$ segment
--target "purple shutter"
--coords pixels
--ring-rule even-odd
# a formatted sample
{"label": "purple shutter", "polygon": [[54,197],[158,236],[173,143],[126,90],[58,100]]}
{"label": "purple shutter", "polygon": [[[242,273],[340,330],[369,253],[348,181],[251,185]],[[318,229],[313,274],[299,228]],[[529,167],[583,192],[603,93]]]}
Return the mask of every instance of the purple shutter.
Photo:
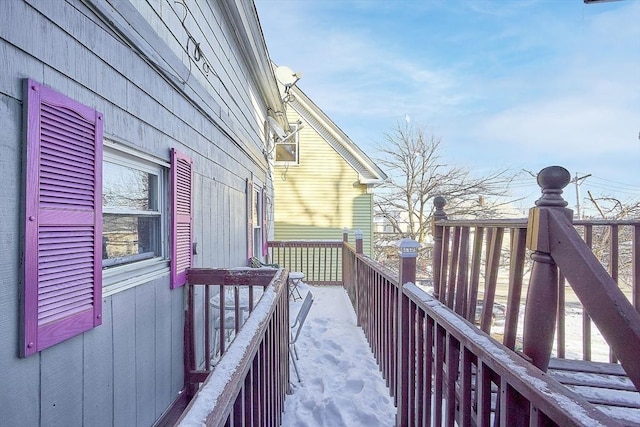
{"label": "purple shutter", "polygon": [[246,188],[247,194],[247,230],[248,260],[254,256],[253,251],[253,213],[254,209],[253,200],[253,182],[251,179],[247,179],[247,184]]}
{"label": "purple shutter", "polygon": [[30,79],[25,81],[25,123],[27,144],[24,267],[24,304],[23,309],[24,341],[21,347],[21,356],[28,356],[101,324],[102,248],[102,137],[103,121],[100,113]]}
{"label": "purple shutter", "polygon": [[172,205],[172,225],[171,278],[171,289],[183,286],[186,282],[186,270],[192,266],[192,188],[192,159],[172,149],[171,154],[171,183]]}
{"label": "purple shutter", "polygon": [[262,255],[266,257],[268,253],[267,234],[267,205],[266,188],[263,188],[261,193],[262,199]]}

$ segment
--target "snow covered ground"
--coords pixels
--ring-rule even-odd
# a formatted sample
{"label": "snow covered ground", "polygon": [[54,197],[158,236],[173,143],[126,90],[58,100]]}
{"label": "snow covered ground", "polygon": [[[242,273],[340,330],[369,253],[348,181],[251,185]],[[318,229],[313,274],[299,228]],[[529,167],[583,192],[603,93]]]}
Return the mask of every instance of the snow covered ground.
{"label": "snow covered ground", "polygon": [[[302,381],[298,383],[292,366],[292,394],[286,397],[282,426],[287,427],[395,426],[395,407],[362,331],[356,324],[355,314],[344,288],[338,287],[313,287],[302,283],[300,287],[303,298],[309,290],[313,293],[314,301],[297,343],[298,365]],[[302,302],[291,302],[291,321],[293,322]]]}

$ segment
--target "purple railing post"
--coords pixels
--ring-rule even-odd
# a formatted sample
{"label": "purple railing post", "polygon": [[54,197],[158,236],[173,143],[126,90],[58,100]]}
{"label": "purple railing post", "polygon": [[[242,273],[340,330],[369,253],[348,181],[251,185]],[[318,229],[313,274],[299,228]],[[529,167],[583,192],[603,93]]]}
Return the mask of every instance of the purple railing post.
{"label": "purple railing post", "polygon": [[409,425],[409,416],[413,411],[411,406],[409,388],[412,381],[412,373],[409,368],[411,365],[410,340],[411,329],[410,320],[410,303],[409,298],[404,296],[403,289],[403,285],[407,283],[415,283],[416,277],[416,260],[418,252],[419,243],[411,239],[402,239],[399,246],[400,266],[399,272],[398,295],[398,326],[397,334],[398,338],[397,355],[397,382],[396,386],[397,408],[396,425],[401,426],[405,426]]}
{"label": "purple railing post", "polygon": [[349,229],[345,227],[344,229],[343,227],[343,242],[348,243],[349,238],[348,240]]}
{"label": "purple railing post", "polygon": [[433,202],[436,209],[433,216],[434,220],[433,231],[434,242],[433,259],[432,261],[433,265],[433,292],[434,298],[439,299],[440,291],[440,283],[442,271],[442,267],[441,263],[442,261],[443,227],[436,225],[437,221],[448,218],[444,209],[446,202],[445,198],[441,196],[435,197]]}
{"label": "purple railing post", "polygon": [[527,230],[527,247],[533,252],[530,258],[534,261],[527,296],[525,310],[523,336],[523,352],[532,359],[533,364],[543,371],[547,370],[551,354],[557,314],[558,300],[558,274],[557,267],[550,254],[548,223],[548,210],[561,210],[570,221],[573,216],[572,211],[566,208],[567,203],[561,196],[562,190],[571,181],[571,175],[567,170],[559,166],[551,166],[540,171],[537,178],[538,185],[541,187],[542,195],[535,203],[536,207],[530,209]]}

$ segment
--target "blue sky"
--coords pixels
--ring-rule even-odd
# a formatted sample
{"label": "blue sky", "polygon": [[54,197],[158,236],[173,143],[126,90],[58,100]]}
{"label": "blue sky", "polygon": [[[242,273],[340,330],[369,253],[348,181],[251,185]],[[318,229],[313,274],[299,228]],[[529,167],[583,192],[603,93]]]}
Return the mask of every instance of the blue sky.
{"label": "blue sky", "polygon": [[[372,157],[376,157],[375,145],[384,142],[384,135],[408,115],[414,123],[428,128],[442,140],[443,155],[452,163],[466,166],[479,174],[506,167],[516,171],[524,169],[536,172],[547,165],[558,164],[579,175],[593,174],[581,186],[583,197],[589,189],[596,195],[612,195],[625,200],[640,199],[640,0],[585,5],[582,0],[410,0],[388,1],[292,0],[255,0],[271,59],[304,75],[297,85],[358,145]],[[521,180],[526,183],[513,188],[514,195],[537,197],[539,191],[532,178]],[[575,190],[570,187],[564,192],[571,208],[575,203]]]}

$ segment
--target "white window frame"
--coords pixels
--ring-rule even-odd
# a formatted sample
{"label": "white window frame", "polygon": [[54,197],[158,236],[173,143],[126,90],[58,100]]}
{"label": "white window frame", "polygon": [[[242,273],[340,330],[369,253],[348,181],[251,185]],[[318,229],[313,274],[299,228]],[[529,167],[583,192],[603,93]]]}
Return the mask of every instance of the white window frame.
{"label": "white window frame", "polygon": [[[169,192],[169,176],[170,166],[168,162],[138,151],[120,142],[111,141],[107,139],[104,143],[103,163],[108,162],[130,167],[157,175],[158,179],[157,211],[144,214],[160,216],[159,237],[159,255],[151,258],[147,258],[137,261],[133,260],[127,264],[108,266],[103,265],[103,296],[107,296],[169,274]],[[108,208],[103,206],[103,215],[111,213],[128,213],[121,210]],[[131,211],[132,214],[140,213]]]}
{"label": "white window frame", "polygon": [[[289,138],[284,141],[276,141],[274,148],[274,163],[276,166],[280,166],[299,165],[300,157],[300,148],[299,139],[298,124],[294,123],[289,125],[291,129],[291,133]],[[278,147],[285,145],[295,145],[295,160],[291,161],[277,159]]]}

